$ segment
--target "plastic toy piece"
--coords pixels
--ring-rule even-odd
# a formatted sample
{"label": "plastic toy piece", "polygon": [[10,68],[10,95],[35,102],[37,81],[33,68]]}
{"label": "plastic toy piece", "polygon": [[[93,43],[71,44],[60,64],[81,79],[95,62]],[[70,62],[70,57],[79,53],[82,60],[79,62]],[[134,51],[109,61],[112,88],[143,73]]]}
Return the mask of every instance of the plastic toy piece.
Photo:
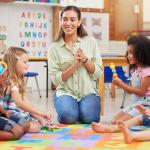
{"label": "plastic toy piece", "polygon": [[5,62],[1,61],[0,62],[0,76],[3,77],[7,74],[7,64]]}
{"label": "plastic toy piece", "polygon": [[148,126],[131,126],[129,129],[132,131],[141,131],[145,130],[150,129],[150,127]]}
{"label": "plastic toy piece", "polygon": [[44,126],[40,129],[48,131],[53,131],[53,125],[52,124],[48,125],[48,124]]}
{"label": "plastic toy piece", "polygon": [[117,78],[118,76],[118,74],[116,72],[115,66],[112,62],[110,65],[110,69],[111,68],[113,74],[113,78]]}
{"label": "plastic toy piece", "polygon": [[48,127],[50,126],[46,125],[42,127],[41,130],[52,131],[54,130],[51,128]]}
{"label": "plastic toy piece", "polygon": [[64,124],[55,124],[49,123],[51,124],[47,124],[40,129],[48,131],[54,131],[54,129],[58,129],[66,127],[66,125]]}
{"label": "plastic toy piece", "polygon": [[0,62],[0,75],[4,73],[7,69],[7,66],[5,62],[1,61]]}

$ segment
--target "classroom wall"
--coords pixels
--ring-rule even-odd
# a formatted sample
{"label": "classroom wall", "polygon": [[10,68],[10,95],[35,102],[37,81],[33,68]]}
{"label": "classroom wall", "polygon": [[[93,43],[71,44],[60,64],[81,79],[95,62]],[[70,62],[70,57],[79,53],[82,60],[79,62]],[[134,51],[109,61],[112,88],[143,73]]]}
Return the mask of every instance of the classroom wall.
{"label": "classroom wall", "polygon": [[104,8],[104,0],[61,0],[60,2],[62,6],[73,5],[78,6],[76,7],[89,8],[100,8],[98,9],[103,8]]}
{"label": "classroom wall", "polygon": [[[6,13],[11,10],[9,9],[12,7],[9,3],[7,8],[4,7],[4,4],[0,4],[0,13],[1,11],[4,13],[1,13],[0,18],[0,24],[2,24],[6,23],[8,26],[8,27],[5,33],[9,40],[8,41],[7,45],[10,46],[15,43],[18,44],[18,38],[19,40],[18,33],[16,36],[17,27],[15,30],[15,22],[18,22],[17,18],[16,20],[17,14],[16,10],[24,10],[24,6],[25,7],[28,9],[43,9],[49,12],[50,12],[51,18],[52,20],[50,21],[54,22],[54,24],[52,23],[52,28],[51,28],[49,33],[51,33],[49,36],[49,42],[51,42],[54,35],[53,33],[59,29],[55,27],[58,25],[58,21],[56,23],[56,20],[58,20],[58,12],[59,14],[60,9],[55,13],[53,13],[54,8],[48,6],[42,5],[43,6],[33,5],[18,5],[20,4],[15,5],[15,9],[10,15]],[[116,7],[114,7],[116,1],[114,0],[111,1],[107,0],[103,2],[105,3],[104,4],[105,8],[99,9],[88,9],[87,7],[86,12],[87,10],[90,15],[90,12],[100,13],[109,15],[109,19],[108,23],[104,29],[109,31],[104,33],[107,34],[108,37],[107,38],[108,40],[106,45],[101,45],[105,42],[102,42],[100,45],[100,51],[102,55],[105,54],[121,55],[125,54],[127,48],[126,41],[121,41],[115,40],[115,22],[114,18],[117,16],[114,16],[114,12]],[[38,76],[40,88],[41,90],[45,90],[46,84],[45,85],[46,75],[46,71],[44,62],[30,62],[30,69],[39,73],[39,78]],[[144,6],[143,5],[144,9],[144,23],[147,17],[148,19],[150,16],[148,12],[148,8],[145,6],[149,6],[150,1],[148,0],[143,0]],[[28,86],[34,90],[36,90],[36,85],[34,79],[28,79],[30,80],[28,84]],[[7,34],[7,31],[11,32],[13,34],[9,35]],[[50,79],[49,81],[49,88],[51,88]],[[12,23],[10,24],[7,22],[11,21]],[[91,30],[89,26],[88,28]],[[90,20],[88,19],[87,19],[88,21]],[[98,30],[100,29],[101,31],[100,27]],[[110,38],[111,40],[108,39]]]}
{"label": "classroom wall", "polygon": [[[22,4],[6,3],[0,3],[0,35],[6,37],[2,40],[1,44],[9,46],[17,46],[25,48],[28,52],[31,58],[32,57],[47,57],[47,52],[49,45],[52,40],[52,34],[53,36],[52,27],[52,17],[53,15],[52,11],[54,9],[50,6],[44,5],[36,5],[28,4],[20,3]],[[39,83],[41,89],[45,90],[46,88],[46,73],[45,62],[29,62],[29,71],[34,71],[39,73],[38,79]],[[37,90],[36,83],[34,78],[29,78],[28,85],[26,85],[34,90]],[[35,27],[32,27],[28,24],[33,23],[31,24]],[[49,81],[49,86],[51,86],[50,79]],[[46,15],[43,18],[42,15]],[[44,45],[41,44],[44,43]],[[44,25],[42,24],[45,23]],[[33,35],[34,32],[34,37]]]}
{"label": "classroom wall", "polygon": [[150,22],[150,13],[149,9],[150,5],[150,0],[143,0],[143,21],[146,22]]}
{"label": "classroom wall", "polygon": [[146,29],[150,29],[150,13],[149,9],[150,5],[150,0],[143,0],[143,28]]}

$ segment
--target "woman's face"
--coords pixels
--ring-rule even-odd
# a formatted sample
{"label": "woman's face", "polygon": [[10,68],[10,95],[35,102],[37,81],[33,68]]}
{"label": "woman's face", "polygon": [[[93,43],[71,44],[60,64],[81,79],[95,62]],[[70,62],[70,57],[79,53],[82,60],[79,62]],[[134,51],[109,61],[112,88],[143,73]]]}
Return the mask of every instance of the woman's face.
{"label": "woman's face", "polygon": [[28,60],[29,58],[27,54],[22,54],[19,58],[16,64],[16,70],[18,75],[24,75],[28,70],[29,65],[28,64]]}
{"label": "woman's face", "polygon": [[135,57],[135,53],[133,45],[128,45],[128,55],[127,56],[130,64],[137,64],[136,58]]}
{"label": "woman's face", "polygon": [[61,23],[61,27],[67,37],[68,34],[69,36],[73,35],[77,35],[77,29],[80,25],[81,24],[81,20],[78,20],[78,16],[76,12],[72,10],[67,10],[69,11],[65,11],[62,16]]}

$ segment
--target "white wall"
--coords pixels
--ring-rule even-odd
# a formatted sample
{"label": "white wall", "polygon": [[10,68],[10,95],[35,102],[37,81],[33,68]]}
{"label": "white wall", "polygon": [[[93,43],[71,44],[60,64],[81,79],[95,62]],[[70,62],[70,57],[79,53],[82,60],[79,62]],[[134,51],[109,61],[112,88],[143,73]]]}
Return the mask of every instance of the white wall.
{"label": "white wall", "polygon": [[149,10],[150,4],[150,0],[143,0],[143,23],[144,29],[150,29],[150,8]]}
{"label": "white wall", "polygon": [[74,5],[78,7],[85,8],[98,8],[103,9],[104,7],[104,0],[60,0],[61,5],[64,6],[70,5]]}
{"label": "white wall", "polygon": [[150,6],[150,0],[143,0],[143,18],[144,22],[150,22],[150,8],[149,10]]}

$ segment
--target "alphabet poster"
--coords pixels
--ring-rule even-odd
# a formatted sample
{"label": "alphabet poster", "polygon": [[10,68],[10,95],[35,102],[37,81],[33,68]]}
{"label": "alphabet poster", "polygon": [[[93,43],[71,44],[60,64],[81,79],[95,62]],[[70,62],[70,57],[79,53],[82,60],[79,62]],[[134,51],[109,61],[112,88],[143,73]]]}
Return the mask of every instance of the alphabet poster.
{"label": "alphabet poster", "polygon": [[1,43],[4,43],[2,44],[6,43],[6,42],[8,35],[8,17],[7,13],[8,9],[4,8],[3,5],[0,5],[0,12],[2,12],[4,13],[2,14],[6,14],[4,15],[1,14],[3,13],[0,13],[0,39]]}
{"label": "alphabet poster", "polygon": [[[3,30],[3,34],[6,34],[6,38],[6,42],[8,46],[18,46],[23,48],[27,50],[29,54],[30,57],[47,57],[47,52],[49,44],[52,40],[52,8],[39,5],[40,6],[28,5],[20,5],[14,4],[10,5],[6,4],[3,4],[4,11],[0,9],[0,18],[5,15],[1,15],[4,14],[8,15],[8,17],[1,19],[0,26],[1,27],[6,26],[6,28],[7,32],[5,33]],[[5,13],[4,12],[5,9]]]}

